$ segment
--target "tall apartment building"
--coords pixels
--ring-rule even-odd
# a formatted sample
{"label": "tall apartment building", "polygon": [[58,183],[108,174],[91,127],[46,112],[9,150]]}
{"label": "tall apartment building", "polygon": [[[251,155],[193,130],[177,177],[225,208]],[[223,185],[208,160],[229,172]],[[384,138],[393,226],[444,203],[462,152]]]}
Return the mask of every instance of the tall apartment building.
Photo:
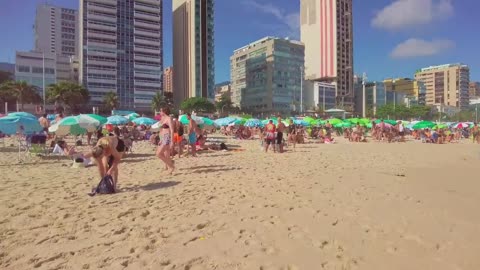
{"label": "tall apartment building", "polygon": [[480,82],[470,82],[469,85],[469,94],[470,98],[479,97],[480,97]]}
{"label": "tall apartment building", "polygon": [[388,78],[383,81],[386,91],[391,92],[389,91],[402,93],[406,96],[411,100],[415,100],[416,104],[421,105],[425,105],[426,88],[424,83],[420,81],[415,80],[408,78]]}
{"label": "tall apartment building", "polygon": [[174,74],[173,68],[174,67],[170,66],[166,68],[165,69],[163,74],[164,78],[163,80],[164,86],[164,92],[168,92],[172,93],[173,91],[173,72]]}
{"label": "tall apartment building", "polygon": [[301,40],[305,45],[305,79],[310,80],[332,83],[336,85],[337,105],[341,105],[348,110],[353,110],[353,98],[354,94],[353,73],[353,12],[352,0],[301,0],[300,14],[301,34]]}
{"label": "tall apartment building", "polygon": [[214,50],[214,0],[172,0],[173,20],[173,67],[175,72],[173,76],[174,100],[175,106],[179,106],[182,101],[191,97],[205,97],[213,100],[215,93]]}
{"label": "tall apartment building", "polygon": [[360,83],[356,84],[355,89],[355,111],[358,115],[362,116],[364,109],[364,103],[365,105],[365,112],[367,117],[374,117],[376,114],[378,108],[387,104],[387,92],[385,88],[385,84],[382,82],[366,82],[365,87],[365,98],[363,92],[363,85]]}
{"label": "tall apartment building", "polygon": [[222,82],[224,83],[217,84],[215,87],[215,102],[217,102],[221,101],[222,97],[225,95],[229,98],[231,99],[231,86],[230,82]]}
{"label": "tall apartment building", "polygon": [[84,85],[89,89],[92,103],[96,105],[101,105],[105,93],[114,92],[118,95],[121,108],[144,111],[149,110],[153,96],[158,92],[162,91],[163,69],[162,0],[80,0],[80,38],[81,42],[80,51],[80,77]]}
{"label": "tall apartment building", "polygon": [[294,110],[294,105],[300,112],[301,98],[301,89],[304,61],[304,46],[301,42],[272,37],[266,37],[236,50],[230,58],[231,65],[231,96],[233,104],[254,113],[288,113]]}
{"label": "tall apartment building", "polygon": [[35,51],[39,51],[47,53],[51,53],[64,56],[74,56],[78,55],[79,38],[78,25],[78,14],[77,10],[59,7],[46,4],[39,4],[37,7],[34,27],[35,33]]}
{"label": "tall apartment building", "polygon": [[443,105],[461,108],[466,108],[469,103],[469,67],[462,64],[445,64],[447,65],[434,66],[423,68],[417,71],[415,75],[415,79],[424,83],[426,88],[426,105]]}

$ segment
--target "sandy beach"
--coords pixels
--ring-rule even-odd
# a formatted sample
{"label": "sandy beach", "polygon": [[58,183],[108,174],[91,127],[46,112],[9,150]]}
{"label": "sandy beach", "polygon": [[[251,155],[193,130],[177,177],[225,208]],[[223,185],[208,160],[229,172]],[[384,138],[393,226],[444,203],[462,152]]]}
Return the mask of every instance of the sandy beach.
{"label": "sandy beach", "polygon": [[223,138],[232,149],[244,149],[239,151],[201,153],[199,158],[176,158],[177,172],[169,177],[163,170],[163,164],[153,156],[153,146],[140,142],[120,166],[120,193],[91,197],[86,194],[99,182],[97,167],[74,169],[67,158],[33,158],[29,164],[18,164],[16,148],[0,148],[0,269],[131,269],[230,270],[243,269],[247,270],[380,269],[436,269],[461,270],[480,269],[480,210],[480,183],[478,179],[480,148],[470,142],[442,145],[423,144],[419,142],[395,143],[351,143],[343,141],[333,145],[313,144],[297,145],[297,149],[284,154],[262,153],[258,141],[240,141]]}

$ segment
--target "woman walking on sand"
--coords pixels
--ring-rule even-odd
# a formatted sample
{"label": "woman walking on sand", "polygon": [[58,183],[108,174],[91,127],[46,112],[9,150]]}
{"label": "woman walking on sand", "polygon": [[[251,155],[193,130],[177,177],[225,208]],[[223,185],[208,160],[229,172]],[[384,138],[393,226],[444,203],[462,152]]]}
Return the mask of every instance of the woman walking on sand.
{"label": "woman walking on sand", "polygon": [[174,144],[172,140],[174,136],[174,124],[170,116],[170,110],[167,108],[162,108],[160,111],[161,116],[160,125],[159,137],[160,141],[157,148],[156,156],[166,164],[167,170],[170,169],[170,174],[173,174],[174,168],[175,170],[174,164],[170,156],[170,153],[173,149]]}

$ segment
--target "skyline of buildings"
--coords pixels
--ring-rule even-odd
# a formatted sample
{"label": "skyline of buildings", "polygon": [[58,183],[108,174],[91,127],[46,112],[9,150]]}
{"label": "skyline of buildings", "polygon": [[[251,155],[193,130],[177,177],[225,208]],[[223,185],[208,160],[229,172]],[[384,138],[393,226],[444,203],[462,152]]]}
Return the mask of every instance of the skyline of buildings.
{"label": "skyline of buildings", "polygon": [[172,0],[173,24],[173,67],[174,71],[173,78],[173,93],[175,106],[179,107],[181,101],[191,97],[203,97],[208,98],[213,101],[215,93],[214,44],[214,0]]}
{"label": "skyline of buildings", "polygon": [[354,75],[353,66],[353,23],[352,0],[300,0],[300,24],[301,40],[305,45],[305,79],[309,80],[320,81],[334,84],[336,88],[337,105],[347,108],[353,109],[353,79]]}
{"label": "skyline of buildings", "polygon": [[[214,0],[172,0],[174,39],[174,58],[184,72],[172,72],[173,67],[163,70],[163,9],[161,0],[133,0],[125,2],[118,0],[80,0],[80,11],[44,4],[38,4],[34,25],[35,35],[34,49],[29,52],[17,52],[15,79],[29,82],[40,89],[54,82],[78,80],[90,91],[93,105],[101,105],[105,93],[116,92],[120,100],[120,106],[127,109],[148,109],[154,93],[172,91],[177,105],[186,98],[197,96],[206,97],[213,101],[218,98],[214,78]],[[277,67],[285,64],[290,70],[272,77],[272,82],[284,81],[271,86],[272,104],[263,103],[272,111],[303,111],[330,106],[332,84],[335,88],[335,106],[352,110],[354,100],[349,91],[350,78],[353,89],[353,49],[351,0],[301,0],[300,5],[300,28],[304,42],[305,64],[299,67],[300,87],[293,80],[295,71],[281,57],[291,57],[288,52],[284,55],[272,51]],[[435,68],[451,66],[451,70],[436,73],[430,76],[415,74],[415,79],[405,78],[388,79],[383,80],[386,92],[400,92],[410,99],[408,104],[420,104],[468,107],[469,92],[479,94],[480,84],[469,81],[468,66],[454,69],[455,63],[420,69],[422,72]],[[254,104],[259,96],[269,96],[261,91],[270,91],[258,87],[258,82],[246,75],[243,82],[233,80],[234,76],[242,76],[242,70],[232,66],[230,75],[232,79],[231,96],[233,105],[268,112]],[[235,63],[247,70],[253,70],[251,62],[259,60],[256,55],[247,55],[248,61]],[[45,56],[45,82],[43,82],[43,60]],[[275,69],[261,72],[275,72]],[[457,84],[451,81],[459,79]],[[299,97],[303,91],[303,100]],[[440,78],[444,78],[443,86]]]}
{"label": "skyline of buildings", "polygon": [[105,94],[111,92],[117,93],[120,107],[127,109],[146,110],[150,108],[153,96],[162,90],[163,72],[163,59],[162,0],[133,0],[129,1],[115,0],[80,0],[80,57],[81,61],[80,70],[80,77],[83,84],[90,92],[92,105],[101,105]]}

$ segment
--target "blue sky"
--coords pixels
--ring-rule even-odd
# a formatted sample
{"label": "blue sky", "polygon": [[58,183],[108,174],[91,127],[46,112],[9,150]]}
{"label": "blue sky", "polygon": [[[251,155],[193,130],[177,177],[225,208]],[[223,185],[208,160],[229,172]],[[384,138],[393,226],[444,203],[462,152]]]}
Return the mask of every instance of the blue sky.
{"label": "blue sky", "polygon": [[[432,65],[461,62],[471,66],[471,80],[480,81],[480,55],[477,48],[480,41],[477,16],[480,9],[480,0],[354,0],[354,67],[357,74],[366,72],[370,80],[381,80],[387,77],[412,77],[416,69]],[[215,15],[216,82],[229,80],[229,58],[235,49],[268,35],[299,39],[299,0],[216,0]],[[15,50],[30,50],[33,46],[33,27],[36,5],[46,0],[0,0],[0,33],[2,37],[0,44],[0,62],[7,61],[14,62]],[[164,66],[172,64],[171,47],[172,28],[171,23],[171,0],[164,0]],[[78,0],[49,0],[48,3],[78,9]]]}

